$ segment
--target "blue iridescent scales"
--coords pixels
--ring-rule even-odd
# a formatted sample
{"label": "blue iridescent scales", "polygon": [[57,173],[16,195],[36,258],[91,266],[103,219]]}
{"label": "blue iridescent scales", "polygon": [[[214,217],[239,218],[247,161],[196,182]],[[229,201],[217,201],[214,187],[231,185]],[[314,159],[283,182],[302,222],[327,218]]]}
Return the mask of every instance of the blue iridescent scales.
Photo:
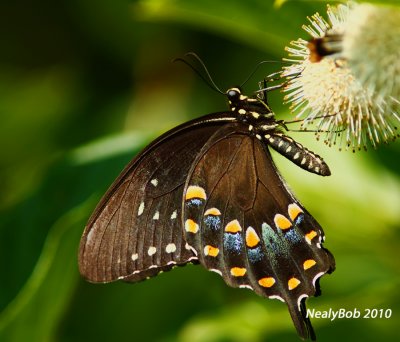
{"label": "blue iridescent scales", "polygon": [[322,245],[324,238],[322,228],[292,194],[273,163],[269,146],[303,169],[322,176],[330,175],[329,168],[321,158],[284,134],[274,114],[263,99],[244,96],[237,87],[226,91],[231,110],[204,116],[181,125],[159,137],[132,160],[106,193],[89,220],[81,240],[79,255],[79,270],[88,281],[101,283],[119,280],[134,282],[144,280],[175,267],[191,263],[199,263],[208,269],[221,275],[228,285],[252,290],[261,296],[285,302],[298,333],[302,338],[315,338],[311,324],[305,313],[305,299],[320,294],[318,281],[321,276],[334,270],[335,264],[333,257]]}

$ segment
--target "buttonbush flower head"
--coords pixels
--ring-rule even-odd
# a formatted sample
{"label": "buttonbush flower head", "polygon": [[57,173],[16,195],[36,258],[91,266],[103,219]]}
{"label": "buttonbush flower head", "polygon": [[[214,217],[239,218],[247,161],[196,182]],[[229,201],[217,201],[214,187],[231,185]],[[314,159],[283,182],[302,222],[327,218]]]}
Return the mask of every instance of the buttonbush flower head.
{"label": "buttonbush flower head", "polygon": [[319,132],[317,136],[325,135],[325,142],[330,145],[334,144],[355,150],[366,149],[369,142],[374,147],[383,142],[389,142],[399,136],[396,126],[400,124],[400,8],[390,7],[351,3],[334,7],[327,6],[328,21],[317,13],[307,20],[311,23],[302,27],[310,36],[309,40],[297,39],[286,48],[290,56],[285,60],[293,63],[284,68],[283,76],[288,80],[285,87],[285,101],[291,104],[291,110],[304,120],[302,128],[307,129],[309,124],[314,124]]}

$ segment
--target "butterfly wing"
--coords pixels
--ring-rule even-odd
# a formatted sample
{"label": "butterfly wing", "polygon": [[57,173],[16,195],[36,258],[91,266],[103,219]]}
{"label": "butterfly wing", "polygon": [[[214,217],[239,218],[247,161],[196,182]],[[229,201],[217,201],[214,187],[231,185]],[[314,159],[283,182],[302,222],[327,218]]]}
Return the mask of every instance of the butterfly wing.
{"label": "butterfly wing", "polygon": [[287,303],[291,317],[301,337],[314,337],[311,325],[305,314],[305,298],[319,294],[318,279],[324,274],[334,270],[334,260],[331,254],[321,246],[323,239],[323,232],[320,226],[291,193],[276,169],[267,147],[255,137],[249,135],[246,126],[236,123],[226,125],[215,133],[203,148],[194,162],[187,180],[184,192],[183,215],[186,240],[195,251],[200,262],[207,268],[220,274],[229,286],[253,289],[260,296],[278,299]]}
{"label": "butterfly wing", "polygon": [[86,227],[80,243],[79,260],[80,273],[90,282],[108,282],[120,279],[132,282],[142,280],[169,269],[176,265],[183,265],[190,261],[196,262],[197,258],[187,245],[183,235],[182,224],[182,197],[184,184],[189,170],[198,153],[209,138],[224,122],[224,113],[217,113],[189,122],[174,129],[157,139],[135,158],[130,163],[112,185],[95,210]]}

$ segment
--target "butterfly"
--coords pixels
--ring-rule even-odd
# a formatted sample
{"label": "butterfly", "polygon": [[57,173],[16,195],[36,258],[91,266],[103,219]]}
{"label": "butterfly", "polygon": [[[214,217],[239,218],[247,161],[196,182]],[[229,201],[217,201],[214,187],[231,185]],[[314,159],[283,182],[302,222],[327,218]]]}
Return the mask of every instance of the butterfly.
{"label": "butterfly", "polygon": [[269,151],[271,147],[303,169],[321,176],[330,176],[330,171],[323,159],[283,133],[282,124],[262,98],[245,96],[239,88],[231,88],[226,93],[230,110],[206,115],[183,124],[162,135],[148,146],[129,163],[101,200],[88,222],[81,240],[79,254],[80,274],[90,282],[101,283],[116,281],[135,282],[147,279],[167,270],[190,263],[199,264],[220,275],[229,286],[250,289],[263,297],[277,299],[287,304],[291,317],[299,335],[303,338],[316,338],[306,311],[305,303],[306,297],[320,295],[319,278],[335,269],[334,257],[322,246],[324,235],[322,228],[293,195],[276,168]]}

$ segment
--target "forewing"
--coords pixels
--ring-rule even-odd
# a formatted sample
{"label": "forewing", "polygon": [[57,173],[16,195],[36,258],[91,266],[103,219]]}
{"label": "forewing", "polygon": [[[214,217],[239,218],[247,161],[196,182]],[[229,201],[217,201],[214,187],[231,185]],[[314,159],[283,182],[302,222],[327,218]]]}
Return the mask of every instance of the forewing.
{"label": "forewing", "polygon": [[132,282],[142,280],[169,269],[176,265],[183,265],[190,261],[196,262],[197,258],[187,245],[183,235],[182,224],[182,197],[185,180],[192,163],[203,146],[212,134],[220,127],[221,123],[214,123],[200,120],[196,122],[190,122],[166,133],[150,145],[129,164],[110,188],[96,208],[87,225],[81,240],[79,255],[79,266],[81,274],[90,282],[108,282],[120,279]]}
{"label": "forewing", "polygon": [[317,295],[319,291],[317,281],[322,275],[334,269],[334,260],[331,254],[321,246],[323,235],[321,227],[293,196],[277,171],[267,147],[255,137],[248,135],[245,125],[231,124],[225,126],[215,133],[202,150],[193,165],[185,187],[184,217],[186,240],[196,252],[200,262],[207,268],[220,274],[229,286],[248,288],[253,290],[261,296],[278,299],[287,303],[295,326],[302,337],[313,337],[312,327],[305,315],[304,301],[306,297]]}

